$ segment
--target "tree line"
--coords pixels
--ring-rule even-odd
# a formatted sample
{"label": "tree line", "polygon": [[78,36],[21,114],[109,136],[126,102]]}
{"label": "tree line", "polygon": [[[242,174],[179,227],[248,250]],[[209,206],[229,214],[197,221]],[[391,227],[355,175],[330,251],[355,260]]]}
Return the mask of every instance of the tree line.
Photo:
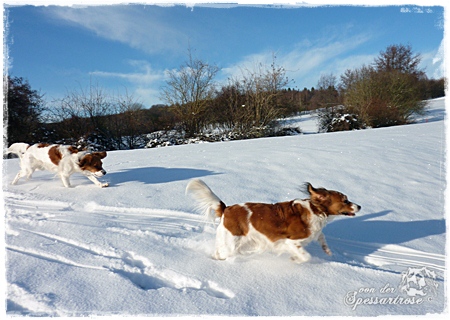
{"label": "tree line", "polygon": [[160,91],[161,98],[165,103],[146,108],[137,98],[130,94],[112,95],[96,84],[91,84],[86,88],[69,91],[60,99],[46,102],[42,93],[32,89],[28,81],[20,77],[5,76],[4,141],[9,144],[20,141],[31,143],[38,142],[54,142],[70,144],[88,144],[99,149],[111,150],[140,148],[146,145],[146,134],[157,131],[174,130],[186,138],[202,136],[205,132],[214,130],[226,133],[236,139],[241,139],[284,134],[278,126],[279,119],[292,116],[304,111],[318,110],[320,131],[348,130],[404,124],[410,122],[412,114],[422,112],[424,108],[423,100],[445,96],[445,79],[427,79],[424,71],[418,68],[422,56],[413,52],[410,46],[391,45],[376,58],[372,64],[346,71],[339,79],[333,74],[321,75],[316,88],[299,90],[291,87],[292,83],[283,67],[277,64],[275,54],[270,64],[257,63],[252,67],[241,68],[241,74],[228,79],[226,83],[219,85],[215,80],[220,68],[193,56],[189,49],[186,62],[178,68],[168,72],[168,79]]}

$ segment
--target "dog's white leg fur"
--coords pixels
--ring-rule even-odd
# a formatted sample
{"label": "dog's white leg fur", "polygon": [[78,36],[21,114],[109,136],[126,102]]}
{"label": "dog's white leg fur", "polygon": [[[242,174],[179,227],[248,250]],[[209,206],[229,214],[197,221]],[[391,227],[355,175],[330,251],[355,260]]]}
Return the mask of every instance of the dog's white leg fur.
{"label": "dog's white leg fur", "polygon": [[26,179],[29,180],[34,172],[35,171],[34,167],[33,169],[29,170],[26,175]]}
{"label": "dog's white leg fur", "polygon": [[14,179],[11,183],[13,185],[17,184],[17,183],[20,179],[22,176],[22,170],[20,170],[17,174]]}
{"label": "dog's white leg fur", "polygon": [[[239,239],[239,245],[237,246],[238,252],[244,254],[248,254],[260,252],[274,248],[274,244],[263,234],[256,231],[252,224],[249,224],[249,230],[247,235]],[[251,213],[245,205],[244,207],[249,211],[248,219],[250,219]]]}
{"label": "dog's white leg fur", "polygon": [[71,187],[69,179],[70,175],[68,175],[60,174],[60,177],[63,183],[64,187],[69,188]]}
{"label": "dog's white leg fur", "polygon": [[318,238],[318,242],[320,243],[323,250],[327,255],[331,256],[332,254],[332,252],[329,248],[326,241],[325,237],[323,233],[320,233],[320,234]]}
{"label": "dog's white leg fur", "polygon": [[23,177],[27,177],[25,178],[29,179],[35,170],[29,163],[31,163],[31,161],[28,157],[21,155],[18,153],[14,152],[15,154],[19,154],[20,156],[20,169],[14,179],[11,183],[13,185],[17,184],[17,182]]}
{"label": "dog's white leg fur", "polygon": [[301,246],[299,247],[297,247],[297,254],[294,256],[292,256],[293,261],[297,263],[303,263],[308,261],[311,259],[311,255]]}
{"label": "dog's white leg fur", "polygon": [[215,251],[214,258],[218,260],[225,260],[234,252],[235,248],[235,238],[230,231],[225,228],[223,224],[224,216],[222,216],[218,227],[216,231],[216,236]]}
{"label": "dog's white leg fur", "polygon": [[22,167],[27,169],[23,169],[21,168],[14,179],[11,184],[15,185],[21,178],[25,176],[27,180],[31,178],[32,175],[35,170],[36,169],[28,168],[25,166]]}
{"label": "dog's white leg fur", "polygon": [[107,183],[101,183],[95,176],[91,175],[86,175],[87,178],[92,181],[92,182],[98,186],[103,187],[101,188],[105,187],[107,187],[110,185]]}
{"label": "dog's white leg fur", "polygon": [[311,255],[299,244],[299,241],[286,239],[287,240],[280,240],[275,243],[274,249],[279,253],[287,252],[287,253],[291,254],[291,259],[295,262],[300,264],[308,261],[311,259]]}

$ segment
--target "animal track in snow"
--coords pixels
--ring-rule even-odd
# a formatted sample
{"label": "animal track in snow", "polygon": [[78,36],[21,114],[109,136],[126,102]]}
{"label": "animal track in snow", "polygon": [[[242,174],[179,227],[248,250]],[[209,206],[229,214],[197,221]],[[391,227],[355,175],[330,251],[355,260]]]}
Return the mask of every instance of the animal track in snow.
{"label": "animal track in snow", "polygon": [[18,284],[13,283],[8,285],[7,290],[8,290],[7,309],[20,310],[20,315],[39,316],[64,316],[65,314],[60,311],[56,310],[52,304],[52,299],[48,295],[38,294],[33,294]]}
{"label": "animal track in snow", "polygon": [[[37,258],[42,259],[75,267],[110,271],[128,280],[137,287],[143,290],[155,290],[166,287],[178,290],[192,290],[203,291],[216,298],[228,299],[234,297],[234,293],[229,290],[221,288],[217,283],[208,280],[204,281],[184,275],[173,270],[156,268],[147,258],[138,255],[132,252],[124,252],[110,248],[106,249],[97,245],[87,244],[81,242],[50,234],[20,229],[22,231],[31,233],[81,250],[100,257],[109,259],[108,266],[102,265],[97,266],[82,264],[57,254],[51,254],[40,250],[24,248],[8,245],[6,249]],[[99,262],[104,260],[97,259]]]}
{"label": "animal track in snow", "polygon": [[82,268],[93,269],[97,269],[102,270],[106,268],[88,265],[81,264],[77,262],[57,254],[50,254],[43,251],[15,246],[11,245],[7,245],[6,248],[11,251],[24,254],[33,257],[40,259],[46,260],[50,262],[54,262],[70,266]]}
{"label": "animal track in snow", "polygon": [[[8,204],[9,218],[20,223],[21,227],[14,227],[15,223],[7,227],[7,235],[14,237],[20,237],[25,233],[43,239],[49,240],[48,244],[38,240],[34,243],[41,243],[40,247],[28,247],[18,246],[10,243],[6,246],[7,250],[34,258],[73,267],[101,270],[111,272],[127,280],[141,290],[157,290],[161,288],[169,288],[181,291],[202,291],[215,298],[228,299],[234,297],[234,293],[229,290],[223,288],[215,282],[186,275],[174,270],[156,266],[148,259],[135,253],[117,249],[107,244],[91,243],[51,233],[33,230],[28,227],[43,219],[48,223],[63,223],[76,226],[81,225],[108,230],[113,233],[124,235],[141,235],[146,240],[151,239],[191,249],[196,247],[189,238],[193,233],[197,234],[203,230],[203,217],[183,212],[143,208],[124,208],[104,206],[91,202],[78,209],[79,205],[50,200],[29,200],[18,194],[8,193],[5,198]],[[79,256],[72,254],[76,249],[85,260],[81,261]],[[46,248],[59,246],[58,250],[52,251]],[[67,257],[65,252],[71,253]],[[68,250],[63,247],[73,248]]]}
{"label": "animal track in snow", "polygon": [[218,284],[212,281],[202,281],[195,278],[186,276],[175,271],[167,269],[161,270],[156,269],[150,261],[144,257],[141,257],[131,252],[125,253],[122,259],[126,265],[121,269],[112,268],[111,271],[112,271],[131,281],[136,286],[144,290],[153,290],[165,287],[181,290],[191,289],[200,291],[202,290],[213,297],[227,299],[234,297],[234,293],[229,290],[221,288]]}

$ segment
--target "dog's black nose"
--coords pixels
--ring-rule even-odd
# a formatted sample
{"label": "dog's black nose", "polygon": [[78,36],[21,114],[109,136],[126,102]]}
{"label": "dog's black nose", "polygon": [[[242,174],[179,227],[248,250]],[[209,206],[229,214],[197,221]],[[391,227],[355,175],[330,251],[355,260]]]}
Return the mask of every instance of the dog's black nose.
{"label": "dog's black nose", "polygon": [[106,175],[107,172],[105,170],[101,170],[101,173],[104,175]]}

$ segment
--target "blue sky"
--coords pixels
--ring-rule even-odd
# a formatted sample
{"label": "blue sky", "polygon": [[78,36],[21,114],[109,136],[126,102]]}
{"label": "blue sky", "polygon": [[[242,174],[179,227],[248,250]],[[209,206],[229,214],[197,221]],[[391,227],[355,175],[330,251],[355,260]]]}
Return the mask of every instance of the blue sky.
{"label": "blue sky", "polygon": [[430,79],[444,76],[443,66],[444,10],[443,6],[307,6],[227,6],[187,5],[166,6],[144,5],[106,5],[85,7],[53,6],[7,6],[5,27],[8,56],[8,74],[26,78],[34,89],[40,90],[48,101],[61,97],[70,91],[85,89],[92,83],[115,95],[129,93],[146,106],[164,102],[160,97],[160,87],[165,84],[166,71],[180,67],[186,60],[189,46],[196,58],[218,65],[221,69],[217,77],[218,82],[225,83],[227,78],[240,75],[243,68],[251,68],[258,63],[270,64],[274,53],[278,64],[284,67],[291,82],[290,87],[301,89],[316,86],[321,74],[333,74],[338,78],[347,69],[353,69],[372,62],[388,46],[394,44],[410,45],[415,53],[421,53],[422,65]]}

